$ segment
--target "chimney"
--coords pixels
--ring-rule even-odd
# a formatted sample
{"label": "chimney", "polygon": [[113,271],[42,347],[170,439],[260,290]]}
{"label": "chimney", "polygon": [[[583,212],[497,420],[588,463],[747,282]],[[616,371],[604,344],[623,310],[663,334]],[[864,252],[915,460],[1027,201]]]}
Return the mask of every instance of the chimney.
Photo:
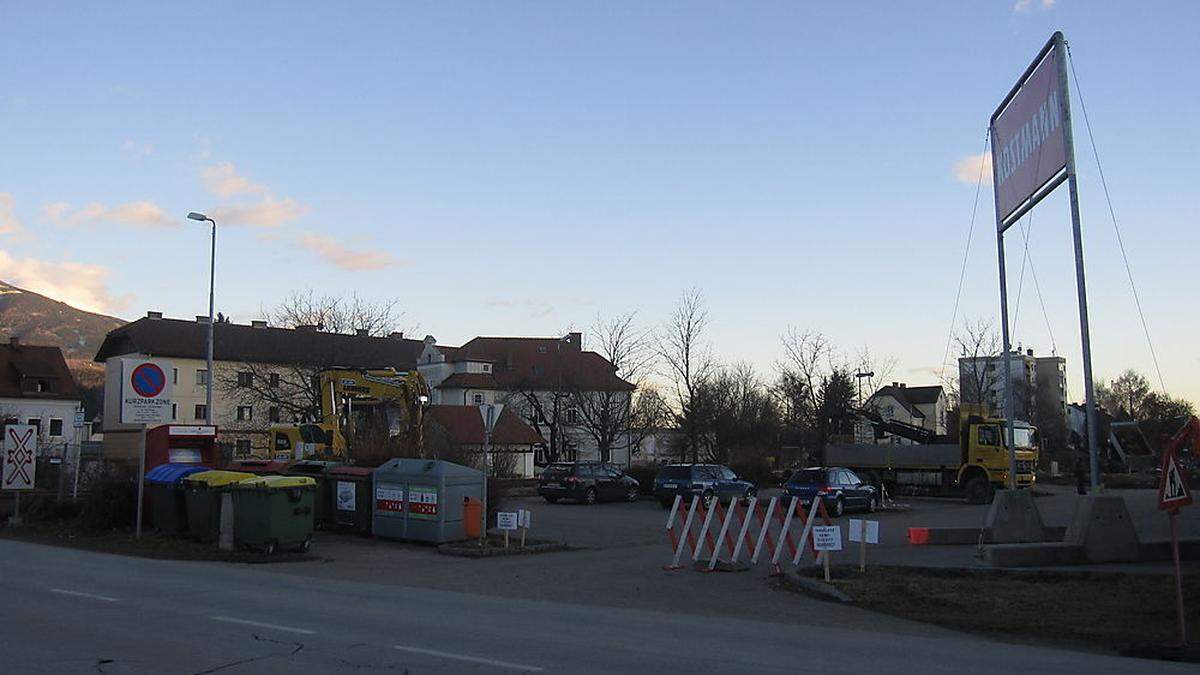
{"label": "chimney", "polygon": [[196,315],[196,322],[201,324],[205,324],[209,323],[209,317],[206,315]]}
{"label": "chimney", "polygon": [[1032,357],[1034,356],[1034,350],[1032,349],[1028,349],[1027,352],[1027,356]]}
{"label": "chimney", "polygon": [[[429,345],[436,345],[436,339],[434,336],[427,334],[423,339],[424,344]],[[393,333],[393,337],[403,337],[403,333]]]}
{"label": "chimney", "polygon": [[368,329],[360,328],[355,330],[355,335],[359,337],[370,337],[370,332]]}
{"label": "chimney", "polygon": [[154,320],[162,320],[163,316],[162,312],[158,311],[147,311],[146,318]]}
{"label": "chimney", "polygon": [[250,325],[254,328],[258,328],[262,329],[268,327],[268,322],[264,320],[253,320]]}
{"label": "chimney", "polygon": [[900,385],[899,382],[893,381],[891,385],[894,388],[899,388]]}
{"label": "chimney", "polygon": [[582,341],[582,332],[569,332],[565,341],[573,346],[576,351],[581,351]]}
{"label": "chimney", "polygon": [[906,383],[901,382],[899,385],[899,388],[903,389],[906,387]]}
{"label": "chimney", "polygon": [[294,330],[304,332],[317,332],[317,325],[297,325]]}
{"label": "chimney", "polygon": [[17,336],[11,336],[9,340],[9,345],[15,347],[20,345],[20,338]]}

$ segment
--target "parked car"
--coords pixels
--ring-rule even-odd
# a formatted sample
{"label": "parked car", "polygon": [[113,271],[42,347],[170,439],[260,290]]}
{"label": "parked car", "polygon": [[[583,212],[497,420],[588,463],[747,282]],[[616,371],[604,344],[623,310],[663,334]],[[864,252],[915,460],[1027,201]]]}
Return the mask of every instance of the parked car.
{"label": "parked car", "polygon": [[639,484],[637,480],[627,475],[616,465],[594,462],[563,462],[549,465],[542,471],[536,492],[552,505],[561,499],[571,499],[587,504],[593,504],[599,501],[637,501],[639,497]]}
{"label": "parked car", "polygon": [[757,494],[757,486],[752,482],[741,478],[729,467],[713,464],[671,464],[663,467],[656,477],[653,494],[663,508],[670,508],[676,496],[682,496],[687,499],[693,496],[701,497],[705,506],[709,505],[714,498],[724,500],[733,498],[750,499]]}
{"label": "parked car", "polygon": [[812,467],[797,470],[783,486],[785,494],[798,498],[802,506],[808,507],[818,495],[823,499],[828,514],[832,517],[840,517],[848,508],[859,508],[874,512],[880,506],[880,496],[876,487],[863,481],[851,470],[839,467]]}

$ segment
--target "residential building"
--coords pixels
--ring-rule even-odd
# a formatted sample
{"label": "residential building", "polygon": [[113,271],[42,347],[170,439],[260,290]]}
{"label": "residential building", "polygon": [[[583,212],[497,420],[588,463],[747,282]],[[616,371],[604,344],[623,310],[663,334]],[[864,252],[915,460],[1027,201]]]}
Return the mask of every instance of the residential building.
{"label": "residential building", "polygon": [[81,393],[69,370],[62,352],[58,346],[23,345],[18,338],[13,337],[6,343],[0,344],[0,422],[7,424],[28,424],[37,428],[38,456],[71,459],[80,442],[87,439],[83,428],[75,426],[76,413],[83,410]]}
{"label": "residential building", "polygon": [[[314,405],[311,383],[321,369],[336,367],[369,369],[390,367],[402,371],[413,369],[422,350],[434,339],[414,340],[397,333],[384,337],[330,333],[308,326],[291,329],[272,327],[261,320],[247,325],[219,321],[214,327],[213,423],[219,427],[218,441],[230,456],[243,456],[268,452],[268,428],[274,422],[298,422]],[[107,456],[134,458],[138,450],[138,426],[120,423],[121,358],[154,358],[169,361],[173,393],[173,422],[185,424],[204,423],[207,413],[205,406],[207,373],[206,354],[208,316],[197,316],[195,321],[164,318],[160,312],[147,312],[147,316],[109,332],[94,360],[105,364],[104,442]]]}
{"label": "residential building", "polygon": [[[1068,424],[1068,395],[1066,375],[1066,359],[1058,355],[1036,357],[1032,348],[1024,351],[1016,350],[1010,353],[1009,366],[1013,384],[1015,418],[1033,423],[1043,430],[1043,440],[1061,444]],[[963,403],[985,403],[993,415],[1003,416],[1005,408],[1005,385],[1002,355],[986,357],[964,357],[959,359],[960,375],[960,396]]]}
{"label": "residential building", "polygon": [[[619,377],[615,366],[596,352],[582,350],[582,333],[573,332],[561,337],[477,337],[458,347],[440,346],[428,341],[419,358],[419,368],[431,385],[434,404],[457,405],[505,404],[529,424],[545,441],[537,450],[536,463],[540,466],[554,460],[602,460],[598,435],[608,441],[609,461],[628,466],[632,456],[632,441],[628,428],[621,428],[621,423],[628,420],[628,409],[635,386]],[[597,409],[614,413],[609,424],[598,423]]]}
{"label": "residential building", "polygon": [[489,463],[498,475],[520,478],[535,477],[535,450],[546,441],[507,406],[501,407],[494,423],[490,439],[485,439],[485,427],[482,414],[473,405],[430,405],[426,412],[425,444],[428,449],[437,452],[439,456],[459,456],[480,467],[485,440],[489,440]]}
{"label": "residential building", "polygon": [[[885,419],[923,428],[937,435],[947,434],[946,421],[947,399],[943,387],[939,385],[908,387],[905,383],[894,382],[890,385],[882,387],[872,395],[864,405]],[[908,444],[915,441],[885,433],[882,443]],[[860,422],[856,431],[856,436],[861,441],[874,433]],[[877,437],[873,442],[881,442]]]}

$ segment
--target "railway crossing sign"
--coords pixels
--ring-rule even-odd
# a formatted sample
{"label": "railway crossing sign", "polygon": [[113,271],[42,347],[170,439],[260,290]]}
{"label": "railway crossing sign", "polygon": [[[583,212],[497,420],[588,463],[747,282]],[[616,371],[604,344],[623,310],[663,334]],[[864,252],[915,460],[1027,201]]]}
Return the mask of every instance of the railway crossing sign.
{"label": "railway crossing sign", "polygon": [[1161,482],[1159,489],[1158,509],[1173,511],[1184,506],[1190,505],[1193,501],[1185,474],[1174,449],[1173,448],[1164,453]]}
{"label": "railway crossing sign", "polygon": [[122,359],[122,368],[120,422],[131,424],[153,424],[169,422],[171,418],[172,383],[167,373],[171,370],[169,364],[145,359]]}
{"label": "railway crossing sign", "polygon": [[5,425],[3,445],[3,476],[0,484],[4,490],[33,490],[36,465],[35,453],[37,440],[37,430],[33,425]]}

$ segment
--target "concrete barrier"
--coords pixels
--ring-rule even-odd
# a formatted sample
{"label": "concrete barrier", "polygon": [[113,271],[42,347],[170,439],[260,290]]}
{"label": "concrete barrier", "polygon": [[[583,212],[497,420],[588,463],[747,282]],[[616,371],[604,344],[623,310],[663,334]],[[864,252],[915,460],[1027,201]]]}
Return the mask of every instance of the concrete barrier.
{"label": "concrete barrier", "polygon": [[1108,495],[1089,495],[1081,498],[1077,503],[1073,518],[1064,536],[1064,543],[1082,548],[1082,558],[1088,563],[1131,562],[1140,560],[1139,539],[1123,497]]}
{"label": "concrete barrier", "polygon": [[985,519],[984,529],[990,532],[990,540],[996,543],[1017,543],[1045,541],[1045,527],[1031,490],[1004,490],[996,492]]}

